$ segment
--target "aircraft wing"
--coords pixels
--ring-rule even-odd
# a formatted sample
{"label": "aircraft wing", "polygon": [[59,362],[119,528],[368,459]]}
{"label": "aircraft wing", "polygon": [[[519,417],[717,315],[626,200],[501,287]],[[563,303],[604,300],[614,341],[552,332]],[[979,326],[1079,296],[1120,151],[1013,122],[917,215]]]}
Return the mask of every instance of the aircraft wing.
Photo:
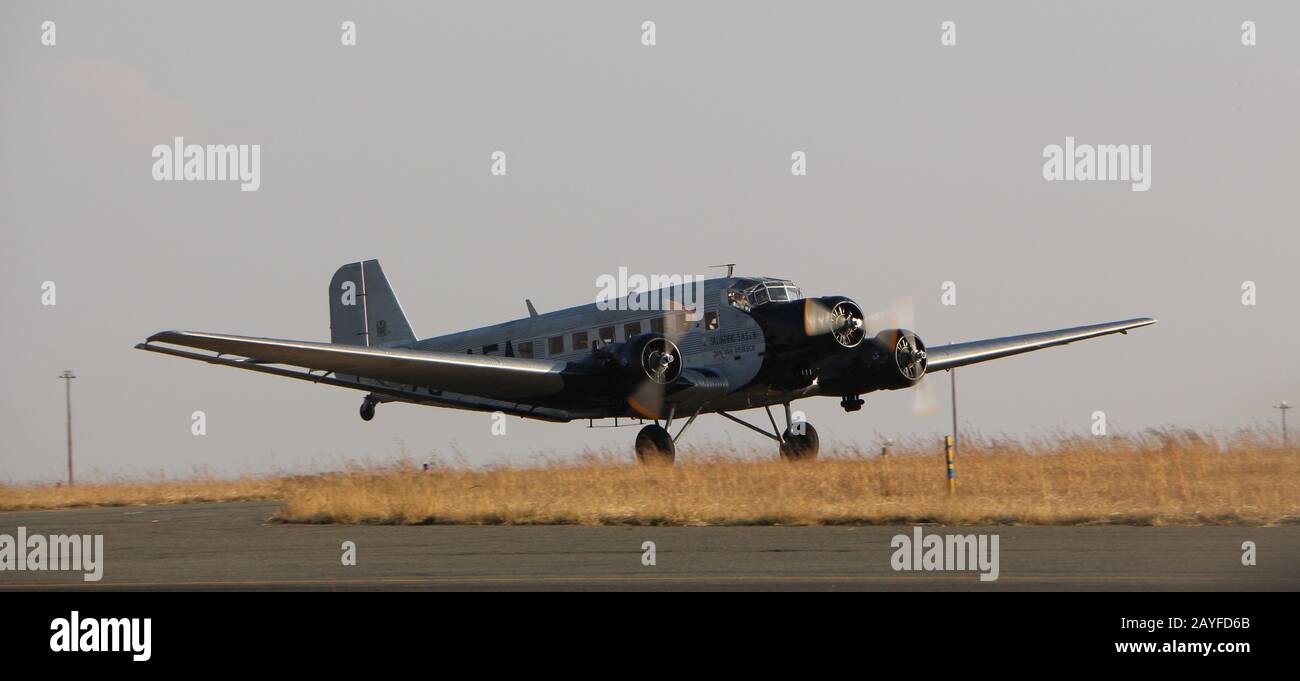
{"label": "aircraft wing", "polygon": [[[537,397],[560,392],[565,384],[562,374],[568,363],[554,361],[403,349],[394,349],[180,331],[165,331],[153,335],[136,348],[208,361],[227,355],[244,357],[240,362],[222,358],[219,363],[257,370],[264,364],[289,365],[333,374],[337,377],[354,376],[396,384],[503,400]],[[159,347],[155,343],[197,348],[217,353],[216,357],[176,351]]]}
{"label": "aircraft wing", "polygon": [[1116,333],[1127,333],[1128,330],[1154,324],[1157,320],[1147,317],[1006,337],[936,346],[927,348],[927,372],[936,372],[1050,347],[1068,344],[1073,342]]}

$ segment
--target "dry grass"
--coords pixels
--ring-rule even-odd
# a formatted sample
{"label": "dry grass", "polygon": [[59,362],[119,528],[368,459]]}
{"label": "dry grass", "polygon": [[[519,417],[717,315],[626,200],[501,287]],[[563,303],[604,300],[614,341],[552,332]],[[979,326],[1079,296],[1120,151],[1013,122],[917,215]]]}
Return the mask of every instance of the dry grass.
{"label": "dry grass", "polygon": [[983,438],[968,439],[958,464],[958,494],[947,496],[942,456],[915,448],[883,458],[842,450],[806,465],[754,460],[734,452],[688,451],[675,467],[641,467],[622,462],[627,458],[593,455],[578,463],[485,470],[446,466],[427,472],[400,467],[384,471],[357,471],[296,480],[286,486],[286,506],[278,516],[288,522],[514,524],[867,524],[933,522],[949,524],[1023,523],[1028,524],[1269,524],[1295,521],[1300,514],[1295,454],[1245,441],[1226,454],[1200,435],[1168,431],[1141,437],[1094,439],[1057,438],[1033,444],[1034,453]]}
{"label": "dry grass", "polygon": [[1259,434],[1233,435],[1226,453],[1206,436],[1184,431],[1163,431],[1128,437],[1088,438],[1053,437],[1026,443],[1001,442],[980,436],[966,437],[958,459],[958,494],[947,496],[942,457],[933,445],[901,445],[887,458],[849,448],[824,453],[820,461],[797,464],[777,463],[770,452],[753,453],[715,447],[687,449],[674,467],[641,467],[628,463],[629,454],[589,453],[576,462],[476,469],[463,465],[438,465],[425,472],[413,463],[294,477],[41,487],[0,487],[0,509],[18,509],[270,499],[286,500],[277,518],[285,522],[427,524],[633,524],[637,525],[744,524],[867,524],[933,522],[948,524],[1090,524],[1274,524],[1300,521],[1300,480],[1295,451],[1284,452]]}
{"label": "dry grass", "polygon": [[24,486],[0,485],[0,510],[6,511],[109,506],[130,506],[279,499],[284,497],[284,483],[286,479],[245,477],[231,480],[216,479],[129,481],[117,481],[92,484]]}

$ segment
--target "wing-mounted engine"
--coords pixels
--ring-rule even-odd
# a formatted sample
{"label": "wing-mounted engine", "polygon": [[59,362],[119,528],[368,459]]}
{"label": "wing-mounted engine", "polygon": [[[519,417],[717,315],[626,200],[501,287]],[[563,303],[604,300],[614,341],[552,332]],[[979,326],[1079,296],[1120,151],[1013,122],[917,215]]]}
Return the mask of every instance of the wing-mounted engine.
{"label": "wing-mounted engine", "polygon": [[819,386],[824,394],[854,395],[880,390],[896,390],[910,387],[918,383],[925,374],[927,366],[926,346],[919,336],[907,329],[888,329],[855,347],[851,353],[835,358],[822,369],[819,379]]}
{"label": "wing-mounted engine", "polygon": [[666,387],[677,381],[683,370],[682,354],[676,344],[662,334],[650,333],[637,336],[624,343],[613,343],[605,349],[613,372],[612,378],[615,389],[623,395],[630,394],[645,384]]}
{"label": "wing-mounted engine", "polygon": [[669,410],[668,403],[676,405],[698,405],[726,396],[732,389],[726,377],[711,368],[685,368],[681,351],[673,341],[658,333],[647,333],[621,343],[614,343],[594,351],[593,360],[604,369],[596,369],[605,376],[605,392],[611,400],[626,403],[636,415],[646,418],[663,418]]}
{"label": "wing-mounted engine", "polygon": [[683,371],[683,356],[677,345],[661,333],[646,333],[620,343],[613,343],[593,351],[592,360],[601,368],[597,370],[604,374],[604,391],[613,401],[624,401],[637,413],[646,418],[656,418],[664,406],[664,397],[684,387],[679,380]]}

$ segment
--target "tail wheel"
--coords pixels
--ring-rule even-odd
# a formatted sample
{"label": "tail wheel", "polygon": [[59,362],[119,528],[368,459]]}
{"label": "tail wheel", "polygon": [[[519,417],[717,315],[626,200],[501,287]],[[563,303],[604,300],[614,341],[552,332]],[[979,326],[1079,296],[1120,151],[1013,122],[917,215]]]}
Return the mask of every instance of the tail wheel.
{"label": "tail wheel", "polygon": [[359,411],[361,418],[365,421],[369,421],[373,419],[375,415],[375,403],[367,398],[362,404]]}
{"label": "tail wheel", "polygon": [[[796,422],[794,428],[787,428],[782,437],[782,442],[780,446],[780,456],[783,461],[808,461],[816,459],[819,449],[819,438],[817,432],[809,422]],[[803,432],[795,432],[799,430]]]}
{"label": "tail wheel", "polygon": [[670,433],[664,428],[656,424],[646,426],[639,431],[635,443],[635,452],[638,463],[645,464],[673,464],[675,459],[675,447]]}

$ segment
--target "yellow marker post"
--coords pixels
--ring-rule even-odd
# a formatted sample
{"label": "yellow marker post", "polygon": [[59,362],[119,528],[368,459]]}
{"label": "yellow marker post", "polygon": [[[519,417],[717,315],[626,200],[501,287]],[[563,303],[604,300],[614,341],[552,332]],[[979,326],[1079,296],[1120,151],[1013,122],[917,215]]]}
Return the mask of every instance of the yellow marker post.
{"label": "yellow marker post", "polygon": [[955,474],[954,451],[954,440],[952,435],[945,436],[945,449],[947,474],[947,488],[949,496],[955,494]]}

